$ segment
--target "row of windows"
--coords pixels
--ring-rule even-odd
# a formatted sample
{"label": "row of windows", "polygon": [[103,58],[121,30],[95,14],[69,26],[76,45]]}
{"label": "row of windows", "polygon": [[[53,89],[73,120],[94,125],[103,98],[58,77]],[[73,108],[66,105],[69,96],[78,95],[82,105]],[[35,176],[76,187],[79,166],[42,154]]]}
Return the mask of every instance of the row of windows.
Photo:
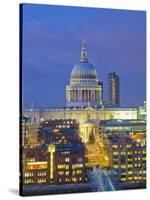
{"label": "row of windows", "polygon": [[[71,174],[70,172],[70,174],[75,175],[81,174],[82,172],[82,170],[73,170]],[[68,176],[69,174],[69,171],[58,171],[59,176],[60,175],[64,175],[64,174]]]}
{"label": "row of windows", "polygon": [[28,184],[33,183],[33,179],[28,179],[23,182],[26,184]]}
{"label": "row of windows", "polygon": [[35,162],[35,158],[27,158],[26,161],[29,162]]}
{"label": "row of windows", "polygon": [[134,181],[137,180],[146,180],[146,177],[135,176],[133,177],[126,177],[128,178],[125,177],[121,178],[121,181],[134,180]]}
{"label": "row of windows", "polygon": [[[24,181],[25,184],[29,184],[34,183],[33,179],[28,179]],[[44,178],[42,179],[37,179],[37,183],[45,183],[46,181],[46,179]]]}
{"label": "row of windows", "polygon": [[70,160],[70,158],[68,156],[66,159],[65,157],[65,162],[69,162]]}
{"label": "row of windows", "polygon": [[[120,145],[112,145],[112,148],[116,149],[119,148]],[[127,145],[123,147],[130,148],[133,146],[131,144],[127,144]]]}
{"label": "row of windows", "polygon": [[38,183],[45,183],[46,182],[46,178],[40,178],[42,179],[38,179],[37,182]]}
{"label": "row of windows", "polygon": [[137,164],[137,163],[133,164],[123,165],[119,166],[118,164],[115,165],[114,163],[113,168],[118,169],[119,168],[123,169],[136,167],[140,167],[144,166],[140,163]]}
{"label": "row of windows", "polygon": [[[72,169],[81,168],[83,167],[83,163],[77,163],[79,164],[74,164],[72,165]],[[57,165],[57,168],[60,169],[69,169],[69,165],[65,164],[61,164],[63,165]],[[67,159],[67,162],[69,162],[69,158],[65,158]]]}
{"label": "row of windows", "polygon": [[33,173],[25,173],[24,176],[27,177],[32,177],[33,175]]}
{"label": "row of windows", "polygon": [[72,165],[72,169],[81,168],[83,167],[83,163],[81,164],[74,164]]}
{"label": "row of windows", "polygon": [[[124,158],[120,158],[121,161],[133,161],[131,162],[136,161],[144,160],[145,162],[146,158],[147,157],[136,157],[132,158],[126,157]],[[119,160],[118,156],[117,158],[113,158],[113,161],[118,161]]]}
{"label": "row of windows", "polygon": [[56,128],[70,128],[70,125],[56,125]]}
{"label": "row of windows", "polygon": [[[133,170],[133,171],[122,172],[121,175],[127,175],[128,174],[129,175],[136,174],[136,171]],[[139,171],[138,172],[139,175],[144,174],[145,176],[146,172],[145,170],[141,170]]]}
{"label": "row of windows", "polygon": [[[73,182],[82,181],[82,177],[76,178],[77,177],[74,177],[70,178],[65,178],[65,182],[71,182],[72,181]],[[63,180],[62,178],[58,178],[60,179],[57,181],[61,183]]]}
{"label": "row of windows", "polygon": [[143,151],[135,151],[123,152],[115,151],[114,150],[113,155],[127,155],[140,154],[144,154],[145,156],[145,152]]}
{"label": "row of windows", "polygon": [[38,176],[46,176],[46,172],[38,172]]}
{"label": "row of windows", "polygon": [[60,169],[69,169],[69,165],[61,164],[63,165],[57,165],[57,168]]}

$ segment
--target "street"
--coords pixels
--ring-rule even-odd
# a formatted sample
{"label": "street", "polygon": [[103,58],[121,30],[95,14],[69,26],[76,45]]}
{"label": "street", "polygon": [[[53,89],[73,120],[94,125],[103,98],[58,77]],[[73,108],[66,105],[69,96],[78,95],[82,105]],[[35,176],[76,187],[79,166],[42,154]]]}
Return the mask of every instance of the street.
{"label": "street", "polygon": [[113,184],[109,177],[108,172],[107,174],[106,170],[102,170],[99,168],[94,167],[92,171],[88,170],[88,176],[91,182],[93,187],[93,191],[114,191],[115,189]]}

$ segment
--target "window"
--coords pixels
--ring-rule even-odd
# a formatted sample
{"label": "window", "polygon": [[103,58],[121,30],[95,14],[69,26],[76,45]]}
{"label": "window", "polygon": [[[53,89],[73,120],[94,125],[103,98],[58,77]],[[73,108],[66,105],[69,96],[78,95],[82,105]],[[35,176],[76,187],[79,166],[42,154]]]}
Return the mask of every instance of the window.
{"label": "window", "polygon": [[128,180],[133,180],[133,177],[128,177]]}
{"label": "window", "polygon": [[60,169],[69,169],[69,165],[62,164],[64,165],[57,165],[57,168]]}
{"label": "window", "polygon": [[121,169],[125,169],[126,167],[126,165],[121,165]]}
{"label": "window", "polygon": [[68,175],[69,175],[69,171],[66,171],[65,174]]}
{"label": "window", "polygon": [[39,179],[38,178],[37,183],[45,183],[46,181],[46,179]]}
{"label": "window", "polygon": [[119,147],[116,145],[112,145],[112,148],[116,148],[115,149]]}
{"label": "window", "polygon": [[27,179],[26,181],[25,179],[25,184],[29,184],[33,183],[33,179]]}
{"label": "window", "polygon": [[66,159],[65,157],[65,162],[69,162],[70,160],[70,158],[68,156]]}
{"label": "window", "polygon": [[64,173],[64,171],[58,171],[59,176],[60,175],[63,175]]}
{"label": "window", "polygon": [[126,181],[126,178],[121,178],[121,181]]}
{"label": "window", "polygon": [[132,164],[128,164],[128,168],[132,168],[134,166]]}
{"label": "window", "polygon": [[81,174],[82,172],[82,170],[76,170],[76,174]]}
{"label": "window", "polygon": [[83,164],[73,164],[72,167],[72,169],[81,168],[83,167]]}
{"label": "window", "polygon": [[69,182],[71,180],[69,178],[65,178],[65,182]]}
{"label": "window", "polygon": [[118,155],[120,153],[116,152],[113,152],[113,155]]}
{"label": "window", "polygon": [[118,165],[116,165],[112,166],[116,169],[118,168]]}
{"label": "window", "polygon": [[72,180],[74,182],[78,181],[77,180],[76,177],[73,177]]}
{"label": "window", "polygon": [[26,177],[32,177],[33,175],[32,171],[31,173],[27,173],[27,172],[23,175]]}
{"label": "window", "polygon": [[46,176],[46,172],[38,172],[38,176]]}
{"label": "window", "polygon": [[127,152],[128,155],[131,155],[134,154],[130,151],[131,152]]}
{"label": "window", "polygon": [[131,148],[131,144],[129,145],[128,143],[126,146],[127,148]]}
{"label": "window", "polygon": [[121,152],[121,155],[126,155],[126,152]]}

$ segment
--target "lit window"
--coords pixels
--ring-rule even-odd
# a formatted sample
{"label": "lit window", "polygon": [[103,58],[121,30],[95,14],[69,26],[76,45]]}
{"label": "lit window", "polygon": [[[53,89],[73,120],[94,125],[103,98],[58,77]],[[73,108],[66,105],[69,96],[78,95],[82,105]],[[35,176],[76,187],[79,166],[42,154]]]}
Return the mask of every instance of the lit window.
{"label": "lit window", "polygon": [[126,152],[121,152],[121,155],[126,155]]}
{"label": "lit window", "polygon": [[125,169],[126,167],[126,165],[121,165],[121,169]]}
{"label": "lit window", "polygon": [[77,180],[76,177],[73,177],[72,180],[74,182],[78,181]]}
{"label": "lit window", "polygon": [[68,175],[69,175],[69,171],[66,171],[65,174]]}
{"label": "lit window", "polygon": [[128,168],[132,168],[134,166],[132,164],[128,164]]}
{"label": "lit window", "polygon": [[82,170],[76,170],[76,174],[81,174],[82,172]]}
{"label": "lit window", "polygon": [[128,180],[133,180],[133,177],[128,177]]}
{"label": "lit window", "polygon": [[72,167],[72,169],[81,168],[83,167],[83,164],[73,164]]}
{"label": "lit window", "polygon": [[62,164],[64,165],[57,165],[57,168],[60,169],[69,169],[69,165]]}
{"label": "lit window", "polygon": [[116,149],[118,146],[116,145],[111,145],[113,146],[111,147]]}
{"label": "lit window", "polygon": [[59,176],[60,175],[63,175],[64,173],[64,171],[58,171]]}
{"label": "lit window", "polygon": [[59,182],[62,182],[61,178],[60,177]]}
{"label": "lit window", "polygon": [[126,181],[126,178],[121,178],[121,181]]}
{"label": "lit window", "polygon": [[134,153],[132,152],[127,152],[128,155],[132,155]]}
{"label": "lit window", "polygon": [[120,153],[116,152],[113,152],[113,155],[118,155]]}
{"label": "lit window", "polygon": [[68,156],[66,159],[65,157],[65,162],[69,162],[70,160],[70,158]]}
{"label": "lit window", "polygon": [[118,168],[118,165],[116,165],[112,166],[116,169]]}

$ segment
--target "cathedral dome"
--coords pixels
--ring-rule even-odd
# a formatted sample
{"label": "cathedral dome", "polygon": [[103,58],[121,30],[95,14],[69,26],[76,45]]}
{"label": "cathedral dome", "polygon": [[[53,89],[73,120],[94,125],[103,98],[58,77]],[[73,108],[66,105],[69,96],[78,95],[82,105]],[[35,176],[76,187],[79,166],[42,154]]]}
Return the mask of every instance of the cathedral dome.
{"label": "cathedral dome", "polygon": [[71,79],[97,79],[97,75],[96,71],[91,63],[90,63],[86,60],[84,61],[80,61],[80,63],[75,65],[72,70],[71,75]]}
{"label": "cathedral dome", "polygon": [[91,107],[95,106],[102,105],[102,90],[103,92],[102,84],[99,83],[96,71],[93,65],[88,61],[87,50],[86,44],[84,40],[83,40],[81,48],[80,58],[80,62],[73,67],[70,77],[70,84],[66,86],[66,103],[67,107]]}
{"label": "cathedral dome", "polygon": [[87,50],[85,41],[83,40],[82,44],[81,51],[80,63],[75,65],[72,70],[71,75],[71,79],[97,79],[97,75],[96,71],[91,63],[88,62],[87,54]]}

